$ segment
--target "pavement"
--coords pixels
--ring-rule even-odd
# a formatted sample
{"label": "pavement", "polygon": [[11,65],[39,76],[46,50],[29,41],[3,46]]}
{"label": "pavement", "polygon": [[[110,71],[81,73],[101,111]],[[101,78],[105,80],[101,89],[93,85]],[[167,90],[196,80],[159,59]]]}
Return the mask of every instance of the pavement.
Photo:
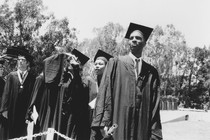
{"label": "pavement", "polygon": [[161,111],[160,113],[161,117],[162,127],[163,139],[166,140],[210,140],[210,109],[208,112],[204,112],[203,110],[182,109],[184,110],[168,111]]}
{"label": "pavement", "polygon": [[[202,111],[204,110],[186,109],[178,109],[180,110],[169,111],[165,111],[161,110],[160,113],[162,125],[163,140],[210,140],[210,110],[207,112]],[[32,132],[33,126],[31,123],[28,128],[28,133],[32,135]],[[28,138],[27,140],[32,140],[32,138]]]}

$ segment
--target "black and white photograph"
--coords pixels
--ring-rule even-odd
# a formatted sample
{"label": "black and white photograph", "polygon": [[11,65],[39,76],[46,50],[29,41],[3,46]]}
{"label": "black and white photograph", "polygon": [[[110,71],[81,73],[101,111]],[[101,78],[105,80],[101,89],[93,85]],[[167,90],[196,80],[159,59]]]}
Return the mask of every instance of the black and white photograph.
{"label": "black and white photograph", "polygon": [[73,0],[0,0],[0,140],[210,140],[210,17],[210,0],[204,0]]}

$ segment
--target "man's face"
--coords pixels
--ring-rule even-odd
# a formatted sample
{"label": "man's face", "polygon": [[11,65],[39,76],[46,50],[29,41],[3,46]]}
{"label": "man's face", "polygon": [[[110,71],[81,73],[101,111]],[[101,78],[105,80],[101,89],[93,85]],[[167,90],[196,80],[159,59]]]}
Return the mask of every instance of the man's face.
{"label": "man's face", "polygon": [[24,56],[18,56],[18,70],[19,68],[22,72],[23,71],[27,70],[27,68],[29,65],[29,63]]}
{"label": "man's face", "polygon": [[137,30],[133,31],[130,35],[129,42],[130,48],[132,53],[135,54],[142,53],[143,48],[145,45],[145,41],[143,35],[140,31]]}

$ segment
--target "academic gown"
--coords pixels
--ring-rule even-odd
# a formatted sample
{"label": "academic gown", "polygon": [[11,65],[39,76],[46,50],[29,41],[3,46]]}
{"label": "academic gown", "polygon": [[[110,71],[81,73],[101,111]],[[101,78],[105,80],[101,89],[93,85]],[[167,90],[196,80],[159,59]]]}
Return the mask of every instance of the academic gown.
{"label": "academic gown", "polygon": [[25,117],[29,103],[33,87],[35,80],[35,76],[30,70],[23,84],[23,88],[21,88],[21,85],[19,80],[17,71],[14,72],[11,72],[7,77],[7,78],[4,90],[2,97],[2,101],[0,111],[1,113],[7,111],[8,111],[8,116],[7,123],[8,129],[7,133],[6,138],[16,138],[27,135],[27,125],[25,122]]}
{"label": "academic gown", "polygon": [[[57,104],[61,104],[62,101],[59,100],[60,82],[62,78],[63,70],[65,56],[64,54],[60,54],[58,55],[54,55],[44,60],[44,69],[43,74],[39,75],[36,79],[36,80],[32,94],[33,94],[30,103],[27,113],[26,117],[27,121],[32,119],[30,117],[33,111],[33,107],[35,106],[38,114],[37,122],[34,126],[34,133],[38,133],[47,131],[49,129],[47,128],[52,128],[56,129],[57,122],[56,121],[60,120],[59,117],[58,112],[61,112]],[[35,138],[33,139],[46,139],[46,135],[43,135]]]}
{"label": "academic gown", "polygon": [[[6,126],[6,120],[7,122],[6,118],[3,117],[1,113],[0,114],[0,140],[7,139],[5,138]],[[1,101],[4,88],[5,84],[5,80],[1,77],[0,78],[0,104],[1,106]]]}
{"label": "academic gown", "polygon": [[159,108],[159,101],[160,95],[158,91],[159,84],[159,78],[157,70],[153,67],[142,60],[142,65],[141,72],[136,79],[134,64],[132,59],[128,55],[117,58],[110,59],[104,72],[100,86],[99,93],[97,97],[96,106],[94,117],[92,124],[92,128],[97,127],[111,126],[113,124],[119,125],[113,135],[113,140],[143,140],[162,139],[161,123],[160,119]]}
{"label": "academic gown", "polygon": [[[83,82],[81,76],[80,78],[79,74],[74,73],[74,74],[73,78],[69,84],[66,84],[69,86],[62,86],[61,89],[60,95],[59,95],[62,102],[61,122],[59,132],[75,140],[85,140],[89,139],[90,130],[89,115],[89,109],[88,105],[89,101],[89,89],[87,85]],[[63,139],[60,136],[59,139]]]}
{"label": "academic gown", "polygon": [[[89,103],[93,101],[97,96],[98,90],[98,86],[97,81],[92,78],[91,76],[87,76],[86,79],[86,83],[89,89]],[[89,115],[90,125],[92,122],[93,113],[94,109],[89,106],[89,110],[90,116]]]}
{"label": "academic gown", "polygon": [[[73,73],[70,72],[69,74],[64,71],[64,65],[66,58],[64,54],[58,54],[47,58],[44,62],[45,66],[43,75],[40,75],[37,79],[34,88],[30,106],[28,110],[28,115],[29,119],[33,110],[33,106],[35,106],[39,115],[34,129],[34,133],[46,132],[48,128],[52,128],[60,133],[72,138],[79,140],[86,140],[89,134],[86,130],[89,128],[88,123],[88,101],[89,97],[88,92],[88,88],[83,84],[79,75],[77,76]],[[46,139],[46,136],[42,136],[40,137],[36,137],[36,139]],[[57,135],[54,135],[54,139],[63,139]]]}
{"label": "academic gown", "polygon": [[1,105],[1,100],[4,88],[5,84],[5,80],[1,77],[0,78],[0,103]]}
{"label": "academic gown", "polygon": [[89,102],[90,102],[97,97],[98,90],[98,86],[97,81],[92,78],[91,76],[87,76],[86,79],[86,83],[89,89]]}

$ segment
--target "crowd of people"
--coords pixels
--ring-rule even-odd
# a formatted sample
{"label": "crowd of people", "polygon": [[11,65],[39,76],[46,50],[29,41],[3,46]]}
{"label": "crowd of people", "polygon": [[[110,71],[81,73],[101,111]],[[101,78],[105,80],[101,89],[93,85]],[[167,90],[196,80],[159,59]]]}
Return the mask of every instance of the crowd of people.
{"label": "crowd of people", "polygon": [[[17,70],[7,74],[6,79],[0,78],[0,140],[19,138],[27,135],[27,126],[32,122],[34,126],[33,133],[39,133],[44,132],[51,128],[68,137],[75,140],[159,140],[163,139],[159,109],[160,94],[159,89],[160,82],[158,73],[156,69],[142,59],[142,51],[145,46],[148,39],[153,30],[152,28],[130,22],[125,38],[129,40],[130,51],[128,55],[122,56],[113,56],[99,49],[94,57],[95,74],[95,78],[90,76],[84,77],[82,75],[83,68],[90,59],[86,55],[74,48],[70,53],[62,52],[54,54],[43,61],[43,72],[37,76],[30,70],[34,65],[32,54],[23,47],[12,47],[7,49],[6,55],[10,55],[17,58]],[[0,71],[1,77],[4,69],[4,58],[0,62]],[[39,140],[45,140],[47,135],[41,135],[33,138]],[[60,140],[65,139],[58,135],[54,135],[53,139]]]}

